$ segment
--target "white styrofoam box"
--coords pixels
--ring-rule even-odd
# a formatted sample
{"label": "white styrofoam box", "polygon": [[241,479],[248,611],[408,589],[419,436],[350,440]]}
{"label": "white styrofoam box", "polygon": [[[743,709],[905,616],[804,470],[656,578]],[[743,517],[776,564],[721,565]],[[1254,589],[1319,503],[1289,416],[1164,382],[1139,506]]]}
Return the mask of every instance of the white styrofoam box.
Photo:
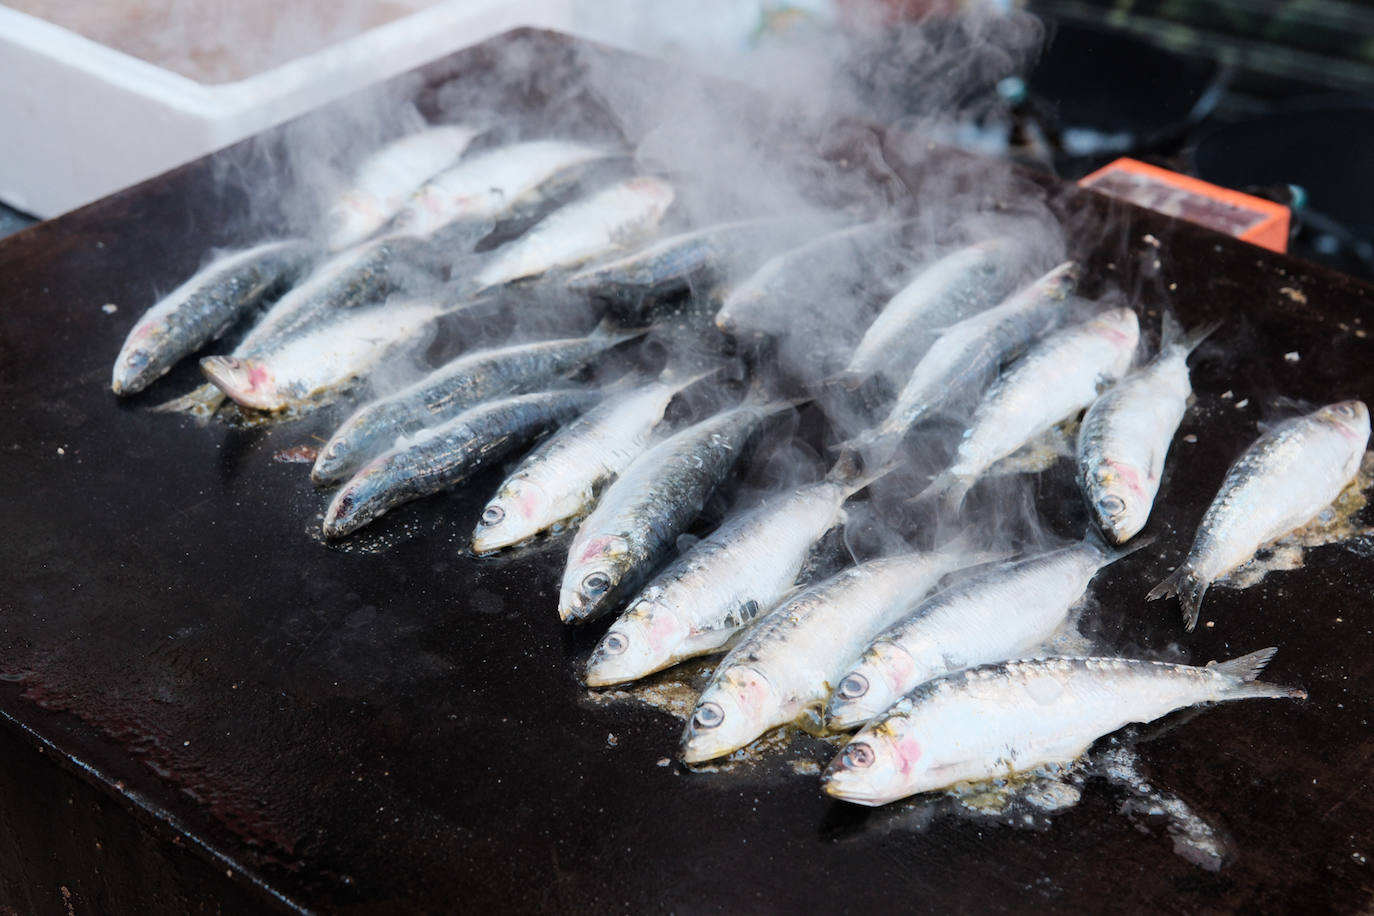
{"label": "white styrofoam box", "polygon": [[521,24],[566,29],[570,28],[570,0],[446,0],[326,48],[236,82],[206,85],[100,44],[38,18],[0,6],[0,164],[0,199],[16,208],[47,219],[244,138],[325,103]]}

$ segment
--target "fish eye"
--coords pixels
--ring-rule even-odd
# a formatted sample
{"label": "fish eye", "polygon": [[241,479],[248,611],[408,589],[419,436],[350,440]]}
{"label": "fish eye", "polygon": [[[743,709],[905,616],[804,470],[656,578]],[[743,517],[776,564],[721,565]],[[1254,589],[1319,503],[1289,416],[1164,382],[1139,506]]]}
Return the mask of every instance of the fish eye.
{"label": "fish eye", "polygon": [[629,641],[627,637],[622,633],[613,631],[607,634],[602,641],[600,648],[606,655],[618,655],[624,653],[628,647]]}
{"label": "fish eye", "polygon": [[842,758],[844,765],[853,768],[866,768],[872,765],[875,759],[875,755],[870,745],[860,742],[851,744],[844,750]]}
{"label": "fish eye", "polygon": [[717,727],[723,722],[724,716],[723,710],[718,704],[708,701],[698,707],[693,717],[693,724],[699,728],[710,729]]}
{"label": "fish eye", "polygon": [[600,595],[609,589],[611,582],[609,576],[602,572],[593,572],[586,576],[582,581],[582,589],[584,593],[590,596]]}
{"label": "fish eye", "polygon": [[856,673],[851,673],[840,682],[837,692],[843,699],[854,699],[862,696],[869,690],[869,683],[863,675]]}
{"label": "fish eye", "polygon": [[1341,403],[1334,407],[1335,412],[1345,417],[1353,417],[1356,413],[1353,406],[1348,403]]}
{"label": "fish eye", "polygon": [[1126,507],[1125,502],[1120,496],[1113,494],[1109,494],[1098,501],[1097,506],[1102,512],[1110,516],[1115,516],[1124,511]]}
{"label": "fish eye", "polygon": [[498,524],[505,518],[505,512],[501,507],[493,505],[487,507],[480,516],[480,524],[484,526],[489,526]]}

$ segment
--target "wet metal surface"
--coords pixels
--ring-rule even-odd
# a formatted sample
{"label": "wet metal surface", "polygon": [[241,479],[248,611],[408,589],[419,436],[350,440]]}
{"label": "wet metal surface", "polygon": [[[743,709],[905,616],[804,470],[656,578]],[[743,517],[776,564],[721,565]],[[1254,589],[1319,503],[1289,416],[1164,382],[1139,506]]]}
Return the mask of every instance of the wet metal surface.
{"label": "wet metal surface", "polygon": [[[1360,910],[1374,899],[1374,819],[1368,774],[1374,761],[1374,544],[1367,540],[1314,549],[1301,569],[1277,573],[1247,591],[1211,590],[1197,634],[1183,634],[1176,602],[1145,603],[1144,593],[1176,563],[1232,457],[1253,439],[1277,396],[1320,402],[1374,395],[1373,291],[1346,278],[1126,206],[1049,186],[1095,276],[1127,289],[1147,315],[1168,300],[1188,326],[1224,317],[1224,328],[1193,359],[1198,402],[1185,419],[1150,530],[1160,540],[1100,576],[1085,629],[1119,650],[1201,662],[1279,645],[1269,679],[1307,688],[1308,702],[1240,702],[1125,734],[1145,779],[1203,819],[1223,840],[1228,860],[1212,872],[1172,852],[1167,814],[1152,815],[1134,791],[1090,775],[1077,804],[1021,828],[928,802],[872,813],[821,796],[813,764],[828,761],[831,745],[802,735],[757,763],[695,774],[675,763],[680,720],[633,702],[593,701],[574,677],[597,632],[565,631],[553,610],[566,535],[511,556],[476,561],[465,553],[472,522],[501,474],[493,470],[459,491],[411,505],[337,548],[316,534],[328,494],[311,489],[305,466],[276,457],[327,435],[331,411],[272,426],[245,429],[149,412],[163,394],[120,403],[108,391],[110,363],[141,308],[193,269],[204,249],[250,239],[285,221],[214,183],[225,171],[262,165],[261,145],[231,150],[0,242],[0,474],[6,482],[0,557],[0,708],[15,734],[43,737],[54,756],[142,818],[174,825],[192,849],[275,906],[365,912],[484,910],[737,912],[1032,911],[1059,908],[1212,911]],[[543,64],[572,55],[576,42],[542,33],[516,33],[425,70],[428,84],[467,87],[537,122],[548,102],[594,107],[594,100],[540,81]],[[1084,525],[1068,462],[1040,475],[1036,494],[1059,534],[1076,537]],[[184,373],[159,386],[170,394],[192,378]]]}

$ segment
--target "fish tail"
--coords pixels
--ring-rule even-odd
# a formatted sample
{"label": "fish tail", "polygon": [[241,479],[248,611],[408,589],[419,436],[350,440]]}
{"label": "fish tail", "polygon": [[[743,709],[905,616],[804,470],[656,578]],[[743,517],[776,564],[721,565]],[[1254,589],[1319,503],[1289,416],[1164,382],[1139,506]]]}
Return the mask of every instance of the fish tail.
{"label": "fish tail", "polygon": [[1147,594],[1147,600],[1155,600],[1166,597],[1178,596],[1181,602],[1186,630],[1190,632],[1194,630],[1199,618],[1201,604],[1210,582],[1201,578],[1191,566],[1185,562]]}
{"label": "fish tail", "polygon": [[967,494],[974,482],[974,478],[958,475],[946,470],[938,475],[924,490],[907,500],[908,504],[916,508],[932,506],[938,507],[941,513],[948,515],[956,515],[961,510]]}
{"label": "fish tail", "polygon": [[1155,543],[1156,539],[1153,535],[1134,538],[1126,547],[1110,543],[1099,528],[1091,524],[1084,537],[1084,543],[1096,549],[1104,558],[1103,566],[1109,565],[1119,560]]}
{"label": "fish tail", "polygon": [[1208,337],[1219,328],[1222,322],[1218,320],[1201,325],[1190,332],[1186,330],[1172,313],[1165,311],[1161,319],[1161,351],[1178,348],[1189,354]]}
{"label": "fish tail", "polygon": [[979,535],[978,525],[967,525],[956,535],[938,547],[938,552],[962,557],[966,568],[1008,559],[1015,552],[1007,548],[984,546]]}
{"label": "fish tail", "polygon": [[853,476],[861,472],[862,468],[871,465],[882,467],[892,464],[902,438],[883,425],[865,430],[833,446],[839,454],[830,473],[836,475]]}
{"label": "fish tail", "polygon": [[651,331],[651,326],[627,329],[621,326],[609,316],[601,320],[589,335],[590,339],[605,342],[609,347],[625,341],[641,337]]}
{"label": "fish tail", "polygon": [[224,392],[214,385],[206,382],[187,394],[151,408],[154,412],[165,413],[182,412],[204,417],[210,416],[226,399]]}
{"label": "fish tail", "polygon": [[1261,698],[1284,698],[1307,699],[1307,692],[1302,689],[1261,682],[1257,679],[1277,651],[1277,647],[1268,647],[1224,662],[1212,661],[1206,667],[1226,676],[1236,678],[1238,682],[1226,690],[1224,699]]}
{"label": "fish tail", "polygon": [[940,495],[940,504],[948,515],[955,515],[961,511],[968,492],[971,488],[974,482],[973,478],[952,475],[942,473],[941,477],[947,477]]}
{"label": "fish tail", "polygon": [[658,382],[672,387],[675,392],[680,392],[700,381],[720,373],[725,367],[719,366],[693,373],[694,372],[685,371],[683,366],[668,366],[661,371],[658,377]]}
{"label": "fish tail", "polygon": [[840,454],[826,476],[827,480],[841,485],[845,491],[846,498],[862,490],[902,466],[901,462],[893,460],[877,467],[872,471],[867,471],[857,452],[845,449]]}

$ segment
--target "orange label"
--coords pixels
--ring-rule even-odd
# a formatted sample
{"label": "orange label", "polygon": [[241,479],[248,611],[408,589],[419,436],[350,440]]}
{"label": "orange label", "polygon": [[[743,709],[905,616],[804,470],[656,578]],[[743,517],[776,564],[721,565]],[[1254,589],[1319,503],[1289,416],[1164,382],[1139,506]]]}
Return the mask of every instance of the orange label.
{"label": "orange label", "polygon": [[1289,233],[1290,210],[1283,205],[1128,158],[1121,158],[1081,179],[1078,185],[1180,219],[1187,220],[1280,253],[1286,252]]}

